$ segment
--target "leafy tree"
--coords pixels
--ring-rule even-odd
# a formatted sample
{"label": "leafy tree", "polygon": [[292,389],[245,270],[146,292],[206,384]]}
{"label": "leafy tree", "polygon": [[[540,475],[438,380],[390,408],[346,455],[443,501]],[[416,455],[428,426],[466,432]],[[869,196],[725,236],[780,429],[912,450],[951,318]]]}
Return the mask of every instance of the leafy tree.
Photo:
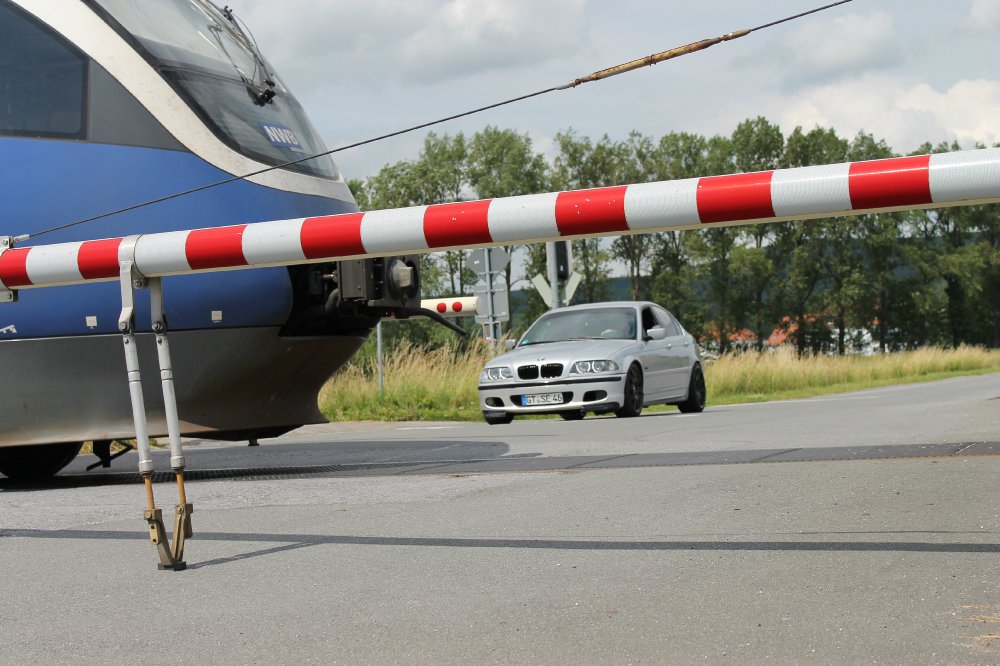
{"label": "leafy tree", "polygon": [[[578,138],[573,129],[555,136],[558,152],[553,162],[550,183],[553,189],[566,190],[591,188],[605,186],[612,183],[620,161],[619,150],[606,135],[595,145],[589,138]],[[610,253],[602,247],[600,238],[574,240],[574,269],[582,274],[582,281],[578,293],[582,302],[596,302],[608,299],[610,284]]]}
{"label": "leafy tree", "polygon": [[[508,129],[504,130],[488,126],[474,135],[470,143],[468,157],[468,179],[471,187],[481,199],[515,196],[537,193],[548,189],[548,165],[543,156],[534,152],[531,139],[526,133],[519,133]],[[510,294],[514,263],[513,258],[519,246],[505,246],[512,259],[505,269],[506,284]]]}
{"label": "leafy tree", "polygon": [[[873,214],[859,216],[843,223],[856,226],[865,269],[865,290],[857,304],[859,318],[866,326],[883,352],[903,345],[902,329],[897,327],[894,322],[898,315],[910,307],[912,294],[903,288],[897,272],[905,266],[905,257],[899,242],[901,234],[901,216],[897,214]],[[883,141],[861,131],[850,143],[847,158],[851,161],[879,159],[893,157],[892,149]]]}
{"label": "leafy tree", "polygon": [[[820,305],[818,296],[823,281],[822,242],[824,228],[822,220],[805,222],[775,224],[771,249],[776,272],[779,325],[788,330],[800,356],[808,349],[818,350],[825,342],[826,333],[817,329],[815,318],[810,316]],[[843,162],[847,160],[849,142],[839,137],[833,129],[814,128],[807,133],[797,126],[787,139],[782,160],[783,166],[791,168]],[[818,324],[823,327],[821,319]]]}
{"label": "leafy tree", "polygon": [[[652,139],[633,131],[626,140],[616,145],[617,162],[614,174],[609,174],[608,180],[613,180],[613,184],[627,184],[654,180],[656,175],[655,164],[660,154]],[[648,234],[633,234],[616,237],[611,244],[611,255],[625,263],[630,287],[631,299],[636,300],[648,298],[649,292],[646,277],[655,243],[655,238]]]}
{"label": "leafy tree", "polygon": [[[468,151],[464,135],[459,133],[453,137],[446,135],[440,137],[430,131],[425,138],[423,148],[414,166],[415,176],[421,183],[422,192],[421,201],[426,204],[443,203],[463,200],[463,192],[466,188]],[[450,295],[459,295],[465,293],[467,285],[465,263],[467,251],[463,250],[444,251],[441,255],[449,286]]]}
{"label": "leafy tree", "polygon": [[[673,231],[655,234],[651,262],[652,285],[651,289],[653,300],[663,305],[680,318],[686,328],[698,337],[704,337],[706,333],[707,301],[699,297],[695,285],[698,278],[691,247],[697,237],[693,233]],[[708,141],[703,136],[687,133],[670,133],[661,137],[657,145],[655,159],[650,167],[654,180],[660,181],[691,178],[704,173]]]}
{"label": "leafy tree", "polygon": [[[727,227],[712,227],[696,233],[690,244],[691,254],[697,266],[696,278],[704,282],[709,300],[707,316],[710,323],[706,327],[707,334],[716,338],[720,354],[729,350],[729,335],[733,330],[733,292],[736,285],[736,277],[733,272],[731,263],[732,253],[738,244],[739,230]],[[699,175],[717,175],[733,173],[735,169],[733,143],[728,137],[714,136],[707,140],[704,158]]]}
{"label": "leafy tree", "polygon": [[[734,299],[734,317],[755,332],[756,346],[759,351],[774,328],[775,302],[778,296],[777,289],[772,288],[774,268],[771,245],[776,231],[773,224],[759,224],[745,227],[740,234],[742,247],[734,258],[734,273],[737,277]],[[778,168],[783,162],[785,141],[780,128],[761,117],[742,121],[733,133],[731,140],[735,168],[741,172],[767,171]]]}
{"label": "leafy tree", "polygon": [[[849,350],[853,332],[867,331],[884,351],[926,344],[1000,344],[1000,205],[911,211],[741,227],[710,227],[694,232],[629,235],[609,241],[590,239],[574,241],[575,269],[585,277],[578,291],[580,300],[597,301],[608,299],[612,258],[623,263],[633,298],[651,297],[671,309],[696,334],[718,339],[720,351],[728,349],[730,333],[750,327],[761,345],[775,326],[785,327],[799,352],[835,349],[842,354]],[[729,137],[671,132],[656,140],[635,132],[619,142],[604,136],[595,141],[569,130],[558,135],[551,165],[532,149],[530,136],[489,126],[471,137],[428,134],[417,159],[389,164],[370,179],[348,183],[362,209],[410,206],[475,197],[487,198],[523,195],[545,190],[593,188],[630,183],[884,158],[894,155],[885,142],[863,131],[848,141],[829,128],[794,129],[785,140],[777,126],[760,116],[741,122]],[[425,256],[422,277],[426,293],[463,291],[472,275],[464,271],[465,252]],[[535,245],[521,252],[526,275],[546,274],[544,245]],[[528,307],[513,314],[523,327],[545,308],[538,295],[528,290]],[[402,324],[395,329],[429,345],[436,345],[437,329]],[[955,143],[920,146],[918,153],[957,150]]]}
{"label": "leafy tree", "polygon": [[548,166],[543,156],[533,151],[531,138],[526,134],[520,134],[512,130],[503,130],[490,126],[474,135],[470,143],[468,157],[468,181],[481,199],[531,194],[543,191],[547,185]]}

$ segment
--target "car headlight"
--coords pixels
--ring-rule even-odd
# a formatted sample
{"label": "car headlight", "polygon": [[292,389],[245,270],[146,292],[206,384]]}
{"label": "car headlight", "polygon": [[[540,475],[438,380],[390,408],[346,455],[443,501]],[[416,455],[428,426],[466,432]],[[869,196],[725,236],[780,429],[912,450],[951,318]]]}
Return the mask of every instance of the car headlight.
{"label": "car headlight", "polygon": [[579,374],[600,373],[617,371],[621,368],[613,360],[590,360],[588,361],[581,361],[574,363],[571,369],[571,374]]}
{"label": "car headlight", "polygon": [[512,379],[513,375],[511,368],[504,366],[499,367],[486,367],[482,372],[480,378],[480,383],[493,382]]}

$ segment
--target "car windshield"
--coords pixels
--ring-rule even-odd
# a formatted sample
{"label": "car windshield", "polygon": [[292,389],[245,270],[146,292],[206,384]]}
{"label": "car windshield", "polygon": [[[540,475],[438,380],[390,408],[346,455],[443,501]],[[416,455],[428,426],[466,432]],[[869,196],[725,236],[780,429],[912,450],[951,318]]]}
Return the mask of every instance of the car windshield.
{"label": "car windshield", "polygon": [[557,342],[582,339],[636,339],[637,329],[637,315],[633,308],[622,307],[618,308],[587,309],[557,312],[545,315],[535,322],[522,338],[518,346]]}
{"label": "car windshield", "polygon": [[[326,148],[294,97],[266,61],[228,8],[220,9],[209,0],[165,0],[154,3],[147,0],[93,0],[139,43],[152,64],[186,96],[189,103],[223,140],[247,156],[275,165],[300,159],[306,155],[326,152]],[[286,167],[315,175],[336,178],[337,170],[329,156]]]}

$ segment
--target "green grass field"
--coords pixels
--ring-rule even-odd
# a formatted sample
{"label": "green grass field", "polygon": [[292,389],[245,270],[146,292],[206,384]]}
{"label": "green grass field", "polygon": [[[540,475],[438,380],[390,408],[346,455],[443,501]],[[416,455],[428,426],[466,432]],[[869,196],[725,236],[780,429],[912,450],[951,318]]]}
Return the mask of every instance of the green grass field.
{"label": "green grass field", "polygon": [[[776,352],[730,354],[705,365],[709,405],[751,402],[806,397],[897,384],[927,381],[957,376],[1000,372],[1000,351],[961,346],[957,349],[929,348],[902,353],[841,357],[813,356],[798,358],[792,349],[781,349]],[[493,354],[484,346],[460,352],[448,346],[431,352],[405,345],[386,355],[383,395],[379,395],[376,369],[372,360],[349,363],[328,382],[319,396],[320,409],[331,421],[481,420],[477,397],[478,374]]]}

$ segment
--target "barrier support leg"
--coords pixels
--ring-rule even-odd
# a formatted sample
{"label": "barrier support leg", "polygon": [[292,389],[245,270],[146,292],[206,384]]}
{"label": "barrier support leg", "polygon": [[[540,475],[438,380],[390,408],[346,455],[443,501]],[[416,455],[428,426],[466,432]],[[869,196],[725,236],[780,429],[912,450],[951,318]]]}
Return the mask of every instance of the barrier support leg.
{"label": "barrier support leg", "polygon": [[162,519],[162,511],[156,507],[152,485],[153,465],[150,448],[135,333],[134,290],[145,288],[148,282],[136,271],[133,260],[120,261],[120,279],[122,306],[119,322],[119,330],[122,335],[137,444],[139,455],[139,473],[143,480],[146,493],[147,504],[143,517],[148,526],[151,542],[156,546],[160,561],[157,568],[164,569],[181,570],[186,566],[177,559],[168,544],[166,532]]}
{"label": "barrier support leg", "polygon": [[178,502],[175,508],[175,517],[171,553],[174,570],[182,569],[186,566],[183,559],[185,540],[192,536],[191,514],[193,513],[193,505],[187,502],[184,481],[185,460],[180,439],[180,429],[167,332],[167,320],[163,306],[162,278],[151,278],[149,282],[152,326],[156,342],[163,398],[171,456],[171,466],[176,475],[178,494]]}

